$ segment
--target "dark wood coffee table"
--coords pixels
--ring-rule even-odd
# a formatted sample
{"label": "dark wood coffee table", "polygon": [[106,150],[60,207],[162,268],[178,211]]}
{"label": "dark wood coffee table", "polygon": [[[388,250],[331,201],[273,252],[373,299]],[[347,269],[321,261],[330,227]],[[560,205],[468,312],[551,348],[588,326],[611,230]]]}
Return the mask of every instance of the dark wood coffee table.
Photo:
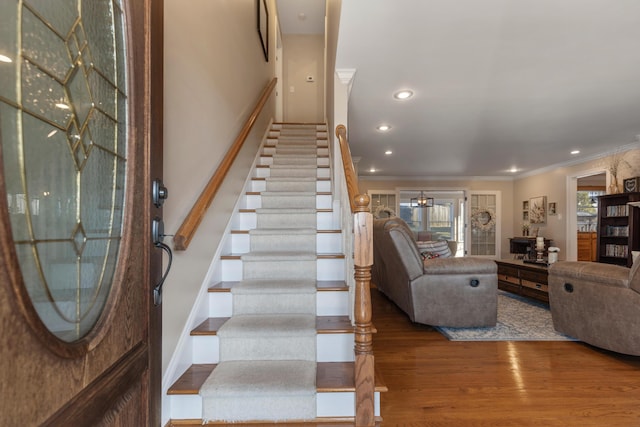
{"label": "dark wood coffee table", "polygon": [[542,264],[534,264],[526,263],[521,260],[502,259],[496,261],[498,269],[498,288],[505,291],[532,298],[548,303],[549,302],[548,291],[548,268]]}

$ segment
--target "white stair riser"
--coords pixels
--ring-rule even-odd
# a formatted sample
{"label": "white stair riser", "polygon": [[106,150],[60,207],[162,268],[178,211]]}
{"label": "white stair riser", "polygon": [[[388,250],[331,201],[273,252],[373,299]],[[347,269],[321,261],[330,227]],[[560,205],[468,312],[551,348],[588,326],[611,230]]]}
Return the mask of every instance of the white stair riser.
{"label": "white stair riser", "polygon": [[[245,198],[245,209],[255,209],[263,207],[262,204],[262,196],[249,194]],[[328,209],[332,208],[332,196],[330,195],[321,194],[316,196],[316,209]]]}
{"label": "white stair riser", "polygon": [[[355,392],[322,392],[317,394],[317,417],[351,417],[355,416]],[[170,395],[171,417],[174,419],[200,419],[202,416],[202,398],[198,395]],[[380,393],[376,392],[374,398],[374,411],[376,416],[380,416]]]}
{"label": "white stair riser", "polygon": [[171,415],[171,419],[201,419],[203,410],[202,399],[199,395],[173,395],[169,396],[170,401]]}
{"label": "white stair riser", "polygon": [[[344,333],[342,334],[318,334],[316,339],[317,345],[317,362],[349,362],[354,361],[354,333]],[[214,334],[209,336],[191,336],[192,341],[193,363],[198,364],[220,363],[219,352],[219,337]]]}
{"label": "white stair riser", "polygon": [[[330,178],[330,167],[318,167],[316,171],[316,177],[321,178]],[[267,167],[259,167],[261,168],[256,168],[255,177],[260,178],[265,178],[270,176],[270,169]]]}
{"label": "white stair riser", "polygon": [[[317,280],[327,281],[328,280],[345,280],[344,273],[344,259],[317,259]],[[243,279],[242,261],[238,259],[233,259],[231,260],[222,260],[221,264],[222,276],[222,281],[239,281]]]}
{"label": "white stair riser", "polygon": [[220,362],[219,353],[220,350],[219,345],[219,336],[191,336],[192,341],[193,363],[196,364],[205,364],[218,363]]}
{"label": "white stair riser", "polygon": [[[317,417],[351,417],[355,416],[355,392],[337,392],[333,393],[317,393]],[[380,416],[380,392],[374,392],[374,416]]]}
{"label": "white stair riser", "polygon": [[354,361],[354,333],[345,333],[343,334],[318,334],[317,339],[317,362],[349,362]]}
{"label": "white stair riser", "polygon": [[347,291],[324,291],[318,293],[316,297],[316,305],[317,315],[326,316],[350,315],[349,300],[349,296]]}
{"label": "white stair riser", "polygon": [[[240,230],[244,230],[255,229],[257,225],[257,217],[255,212],[241,212],[236,215],[233,222],[233,229]],[[335,224],[333,212],[317,212],[317,230],[331,230],[336,229],[338,224]]]}
{"label": "white stair riser", "polygon": [[[316,239],[316,251],[319,253],[342,253],[342,237],[341,233],[318,233]],[[227,252],[241,254],[249,252],[250,248],[250,236],[247,232],[240,234],[232,234],[231,239],[231,249]]]}
{"label": "white stair riser", "polygon": [[[300,162],[295,159],[289,159],[289,161],[283,160],[278,163],[280,164],[293,164],[291,165],[300,164],[314,164],[320,166],[328,166],[330,163],[328,157],[319,157],[314,161],[304,161],[304,163]],[[270,156],[264,156],[260,158],[258,165],[272,165],[279,162],[274,162],[274,157]]]}
{"label": "white stair riser", "polygon": [[[279,147],[271,146],[267,146],[263,148],[262,154],[267,156],[271,156],[276,154],[277,150],[283,151],[288,154],[287,148],[295,149],[299,148],[314,153],[314,149],[313,145],[309,145],[309,148],[306,144],[302,144],[299,146],[295,146],[291,147],[284,145],[280,145]],[[328,156],[329,152],[328,147],[319,145],[320,146],[315,146],[315,154],[319,156]],[[275,144],[275,140],[271,140],[273,141],[271,145]]]}
{"label": "white stair riser", "polygon": [[[321,291],[316,294],[316,314],[320,316],[349,315],[348,291]],[[230,317],[233,312],[233,297],[231,292],[209,292],[209,317]]]}
{"label": "white stair riser", "polygon": [[[253,180],[251,184],[251,190],[249,191],[255,192],[259,192],[266,191],[266,180]],[[331,192],[331,182],[327,180],[320,180],[316,182],[316,192]]]}

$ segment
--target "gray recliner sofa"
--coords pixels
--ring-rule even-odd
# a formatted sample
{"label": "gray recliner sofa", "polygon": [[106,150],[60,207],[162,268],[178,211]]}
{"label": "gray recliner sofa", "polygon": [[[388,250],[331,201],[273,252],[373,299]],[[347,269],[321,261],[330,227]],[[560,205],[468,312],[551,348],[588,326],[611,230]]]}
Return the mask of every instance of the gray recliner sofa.
{"label": "gray recliner sofa", "polygon": [[372,280],[380,291],[393,301],[415,322],[434,326],[469,327],[494,326],[497,320],[497,265],[493,260],[472,257],[456,258],[438,258],[423,260],[412,231],[403,220],[397,217],[374,220],[373,240],[374,252],[374,263],[372,269]]}
{"label": "gray recliner sofa", "polygon": [[564,261],[553,264],[549,269],[549,300],[554,328],[558,331],[597,347],[629,355],[640,356],[640,261],[635,262],[632,268],[593,262],[574,262]]}

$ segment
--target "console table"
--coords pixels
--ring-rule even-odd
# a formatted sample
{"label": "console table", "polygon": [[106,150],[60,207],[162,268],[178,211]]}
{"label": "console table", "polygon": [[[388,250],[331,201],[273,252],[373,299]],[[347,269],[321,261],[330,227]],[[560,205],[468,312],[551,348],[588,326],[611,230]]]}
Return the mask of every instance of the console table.
{"label": "console table", "polygon": [[539,300],[545,302],[549,303],[548,290],[548,270],[546,266],[526,263],[521,260],[496,260],[498,279],[498,288],[502,290]]}

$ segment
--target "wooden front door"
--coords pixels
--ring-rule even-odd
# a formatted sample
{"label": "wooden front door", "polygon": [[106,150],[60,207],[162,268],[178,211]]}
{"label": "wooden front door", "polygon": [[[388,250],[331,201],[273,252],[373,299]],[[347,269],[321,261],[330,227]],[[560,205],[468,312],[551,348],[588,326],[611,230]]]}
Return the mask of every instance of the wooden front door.
{"label": "wooden front door", "polygon": [[161,209],[152,202],[152,181],[162,174],[162,0],[1,0],[0,5],[0,397],[0,425],[94,426],[99,425],[156,426],[160,424],[160,368],[161,306],[154,305],[153,288],[161,276],[162,253],[151,241],[152,218],[161,216]]}

